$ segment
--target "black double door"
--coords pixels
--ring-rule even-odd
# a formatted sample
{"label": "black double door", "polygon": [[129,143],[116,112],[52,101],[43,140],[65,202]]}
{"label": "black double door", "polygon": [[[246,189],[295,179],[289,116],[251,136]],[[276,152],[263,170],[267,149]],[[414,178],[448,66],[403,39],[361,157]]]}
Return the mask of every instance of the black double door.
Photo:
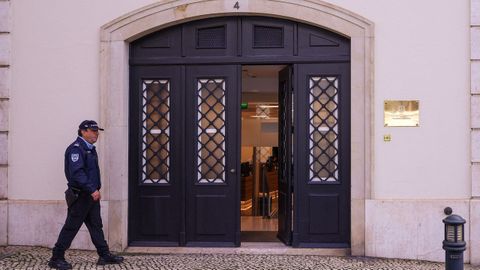
{"label": "black double door", "polygon": [[[165,66],[137,66],[131,69],[129,172],[129,244],[144,246],[154,245],[167,246],[240,246],[240,123],[241,65],[170,65]],[[286,244],[295,246],[348,247],[350,237],[350,93],[349,64],[330,64],[300,64],[290,65],[279,73],[279,187],[278,238]]]}
{"label": "black double door", "polygon": [[238,143],[239,117],[238,66],[231,65],[193,66],[165,66],[137,67],[131,70],[131,86],[134,90],[130,102],[131,123],[130,134],[130,170],[129,239],[130,245],[154,245],[235,246],[239,245],[239,180]]}

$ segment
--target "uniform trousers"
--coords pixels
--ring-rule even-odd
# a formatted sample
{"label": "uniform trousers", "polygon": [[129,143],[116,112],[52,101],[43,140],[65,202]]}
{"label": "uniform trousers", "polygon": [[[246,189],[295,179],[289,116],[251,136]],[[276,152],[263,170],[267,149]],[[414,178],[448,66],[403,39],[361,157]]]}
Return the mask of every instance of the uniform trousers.
{"label": "uniform trousers", "polygon": [[67,218],[58,238],[53,250],[52,258],[64,258],[65,251],[69,248],[74,238],[84,222],[90,234],[91,239],[97,250],[98,255],[102,257],[109,253],[109,249],[103,233],[103,226],[100,211],[100,200],[94,201],[91,195],[85,192],[80,192],[78,199],[68,208]]}

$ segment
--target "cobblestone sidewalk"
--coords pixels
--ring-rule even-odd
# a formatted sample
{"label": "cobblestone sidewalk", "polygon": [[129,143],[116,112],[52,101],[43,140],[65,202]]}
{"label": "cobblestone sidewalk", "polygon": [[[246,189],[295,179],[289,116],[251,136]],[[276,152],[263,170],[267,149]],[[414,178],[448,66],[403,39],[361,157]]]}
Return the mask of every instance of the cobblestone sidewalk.
{"label": "cobblestone sidewalk", "polygon": [[[123,254],[125,260],[124,264],[103,267],[95,265],[97,258],[96,253],[91,251],[69,250],[67,254],[67,260],[72,263],[74,269],[152,269],[171,270],[175,269],[188,270],[195,269],[202,270],[219,269],[223,270],[250,269],[273,269],[277,270],[308,269],[337,269],[354,270],[358,269],[367,270],[403,270],[408,269],[443,270],[445,266],[441,263],[409,260],[367,258],[363,257],[340,257],[301,255],[259,255],[237,254],[157,254],[153,255],[137,254]],[[50,269],[46,265],[51,253],[51,249],[36,247],[20,247],[10,246],[8,247],[0,247],[0,269]],[[480,270],[480,267],[465,265],[465,270]]]}

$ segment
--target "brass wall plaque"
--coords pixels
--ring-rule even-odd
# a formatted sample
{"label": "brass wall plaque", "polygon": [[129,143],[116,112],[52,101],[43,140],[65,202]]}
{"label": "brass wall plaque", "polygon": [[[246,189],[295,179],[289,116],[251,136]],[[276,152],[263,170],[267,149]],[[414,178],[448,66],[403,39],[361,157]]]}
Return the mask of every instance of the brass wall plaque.
{"label": "brass wall plaque", "polygon": [[386,100],[384,103],[384,127],[419,127],[419,100]]}

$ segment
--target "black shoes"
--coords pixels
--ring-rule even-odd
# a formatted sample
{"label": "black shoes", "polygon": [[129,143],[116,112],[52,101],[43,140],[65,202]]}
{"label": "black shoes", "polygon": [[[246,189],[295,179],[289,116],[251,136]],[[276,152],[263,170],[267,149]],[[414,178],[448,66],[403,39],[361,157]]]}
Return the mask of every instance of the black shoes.
{"label": "black shoes", "polygon": [[[118,264],[122,263],[125,259],[123,257],[114,255],[110,253],[106,254],[106,255],[99,257],[98,262],[97,260],[97,265]],[[48,266],[55,269],[64,270],[72,269],[72,265],[65,260],[64,258],[58,259],[51,258],[48,263]]]}
{"label": "black shoes", "polygon": [[124,260],[124,258],[123,257],[114,255],[110,253],[106,254],[106,255],[99,257],[97,264],[98,265],[115,264],[119,264],[123,262]]}
{"label": "black shoes", "polygon": [[57,269],[63,270],[72,269],[72,265],[65,260],[64,258],[60,259],[57,259],[51,258],[48,263],[48,266],[52,268]]}

